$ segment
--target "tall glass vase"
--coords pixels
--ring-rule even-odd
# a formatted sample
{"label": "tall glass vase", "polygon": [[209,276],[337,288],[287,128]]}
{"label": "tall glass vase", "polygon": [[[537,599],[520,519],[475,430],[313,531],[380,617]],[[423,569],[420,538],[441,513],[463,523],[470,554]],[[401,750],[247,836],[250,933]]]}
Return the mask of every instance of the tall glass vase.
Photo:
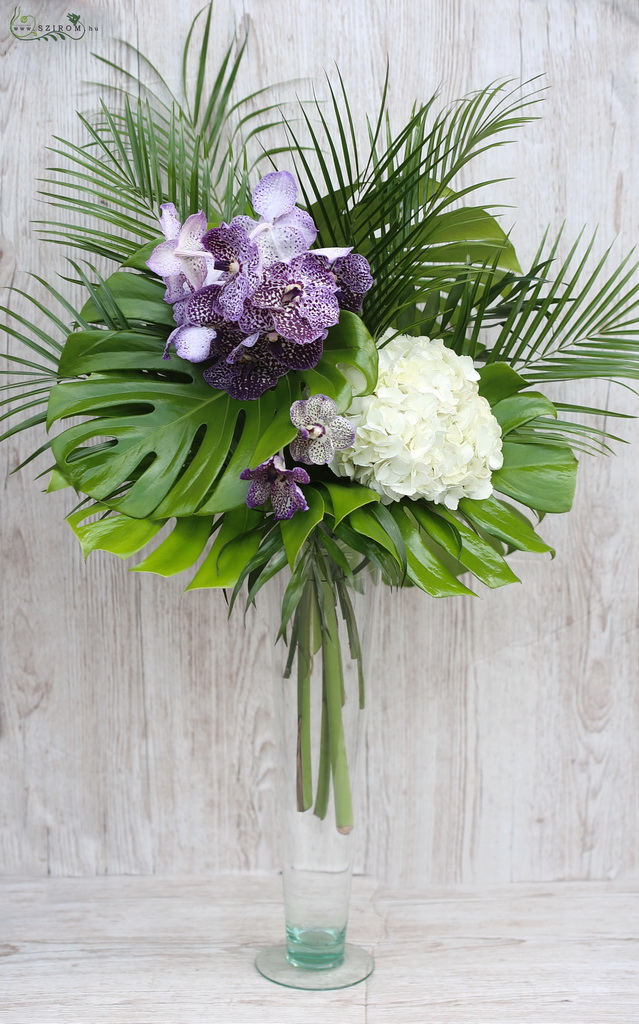
{"label": "tall glass vase", "polygon": [[[346,578],[328,581],[312,571],[287,634],[288,645],[280,640],[275,647],[275,709],[279,756],[279,827],[283,871],[285,942],[262,950],[255,965],[266,978],[289,987],[320,990],[347,987],[366,979],[374,969],[373,957],[365,950],[346,942],[355,838],[362,811],[358,793],[358,754],[363,734],[365,696],[364,683],[377,589],[370,574],[354,583]],[[278,635],[283,584],[278,593],[270,593],[272,636]]]}

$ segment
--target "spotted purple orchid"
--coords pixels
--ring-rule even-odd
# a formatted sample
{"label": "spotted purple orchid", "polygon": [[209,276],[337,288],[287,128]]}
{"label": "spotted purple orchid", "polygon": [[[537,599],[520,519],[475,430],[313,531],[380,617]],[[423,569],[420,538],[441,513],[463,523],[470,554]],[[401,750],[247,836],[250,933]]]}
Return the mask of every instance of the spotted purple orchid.
{"label": "spotted purple orchid", "polygon": [[261,310],[270,315],[273,329],[285,339],[302,344],[306,344],[316,340],[327,328],[336,324],[339,319],[339,308],[335,293],[337,289],[334,277],[330,271],[325,258],[307,253],[293,259],[288,264],[277,262],[267,266],[264,270],[261,283],[250,299],[248,314],[252,310]]}
{"label": "spotted purple orchid", "polygon": [[201,211],[188,217],[182,225],[173,202],[161,205],[160,226],[165,237],[165,241],[156,246],[147,261],[149,269],[163,279],[166,286],[165,301],[171,304],[183,299],[219,277],[214,268],[212,258],[204,251],[202,240],[207,231],[207,221],[205,213]]}
{"label": "spotted purple orchid", "polygon": [[243,312],[246,300],[254,293],[260,282],[261,257],[259,248],[251,239],[244,226],[236,220],[229,225],[223,223],[207,232],[203,238],[203,246],[212,257],[215,270],[220,273],[220,284],[218,298],[218,305],[221,316],[228,321],[235,322],[239,320]]}
{"label": "spotted purple orchid", "polygon": [[252,480],[246,498],[246,503],[249,508],[256,509],[270,500],[275,519],[291,519],[297,510],[308,511],[308,505],[299,484],[308,484],[311,480],[306,470],[301,467],[287,469],[283,457],[278,454],[273,456],[253,469],[247,468],[240,475],[241,480]]}
{"label": "spotted purple orchid", "polygon": [[335,452],[351,446],[355,439],[355,430],[347,418],[338,414],[334,401],[326,395],[316,394],[307,399],[294,402],[290,410],[291,423],[299,429],[298,436],[291,443],[289,447],[291,455],[296,461],[308,464],[323,465],[330,463],[335,456]]}
{"label": "spotted purple orchid", "polygon": [[364,256],[356,253],[351,253],[335,260],[331,268],[336,277],[337,290],[336,295],[340,308],[358,314],[362,312],[364,296],[373,285],[374,280],[370,272],[370,265]]}
{"label": "spotted purple orchid", "polygon": [[359,314],[362,310],[364,297],[368,290],[373,286],[374,280],[370,272],[370,266],[367,259],[359,254],[352,253],[352,247],[334,247],[314,250],[312,254],[322,256],[327,259],[337,287],[336,296],[340,308]]}
{"label": "spotted purple orchid", "polygon": [[169,350],[173,345],[177,355],[191,362],[215,361],[203,373],[205,381],[213,387],[226,391],[233,398],[243,401],[257,399],[289,371],[309,369],[317,364],[322,356],[323,344],[328,332],[324,330],[314,341],[303,345],[287,340],[271,329],[270,317],[256,316],[250,324],[233,323],[223,320],[219,304],[219,286],[208,286],[174,307],[174,314],[180,325],[173,331],[167,340],[164,356],[169,359]]}
{"label": "spotted purple orchid", "polygon": [[217,336],[218,330],[222,323],[222,319],[218,303],[219,285],[208,285],[184,300],[174,304],[174,316],[179,325],[168,337],[163,358],[169,359],[169,349],[174,346],[177,356],[193,363],[203,362],[213,356],[213,343]]}
{"label": "spotted purple orchid", "polygon": [[[155,247],[146,265],[164,279],[176,326],[167,340],[163,358],[167,358],[172,348],[178,356],[193,363],[206,363],[203,376],[207,383],[241,401],[257,399],[289,371],[310,369],[319,362],[328,330],[339,322],[340,309],[361,310],[361,300],[372,282],[367,261],[344,246],[308,251],[318,232],[309,214],[297,208],[298,185],[292,174],[284,171],[266,174],[252,192],[252,204],[259,221],[243,215],[208,230],[204,211],[191,215],[182,226],[174,204],[163,204],[160,223],[166,240]],[[317,422],[316,429],[327,425]]]}
{"label": "spotted purple orchid", "polygon": [[261,219],[256,221],[249,217],[237,217],[233,221],[242,223],[253,241],[258,245],[264,267],[276,262],[286,262],[308,251],[317,237],[317,229],[310,214],[296,207],[298,187],[294,176],[286,171],[268,173],[263,177],[252,192],[252,206]]}
{"label": "spotted purple orchid", "polygon": [[231,397],[241,401],[253,400],[260,397],[265,391],[276,385],[278,380],[292,370],[310,369],[321,359],[326,330],[319,338],[308,344],[302,345],[286,340],[274,332],[244,336],[236,329],[220,328],[211,350],[217,361],[203,372],[204,380],[213,387],[227,392]]}

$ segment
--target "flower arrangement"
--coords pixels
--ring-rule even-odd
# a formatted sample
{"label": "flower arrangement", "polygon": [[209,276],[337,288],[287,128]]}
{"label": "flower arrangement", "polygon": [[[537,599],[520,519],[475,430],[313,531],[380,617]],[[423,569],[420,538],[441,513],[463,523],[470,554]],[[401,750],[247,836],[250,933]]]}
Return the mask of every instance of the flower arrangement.
{"label": "flower arrangement", "polygon": [[[493,85],[434,115],[434,98],[416,107],[398,132],[389,123],[385,86],[377,117],[359,127],[341,78],[329,87],[329,105],[301,102],[296,120],[245,100],[229,101],[245,49],[226,53],[210,96],[203,93],[212,13],[209,6],[199,55],[189,32],[183,66],[197,65],[195,84],[180,97],[137,81],[140,97],[128,95],[83,124],[84,143],[61,143],[48,194],[78,216],[78,224],[40,223],[43,237],[73,247],[70,263],[83,298],[75,305],[46,281],[47,304],[33,297],[35,315],[5,329],[28,350],[6,356],[22,400],[11,412],[18,420],[0,439],[44,422],[54,433],[33,455],[53,455],[49,489],[70,488],[81,497],[67,518],[86,555],[98,548],[128,559],[145,552],[133,569],[167,576],[191,572],[187,589],[226,587],[232,609],[241,593],[248,607],[273,577],[288,572],[279,634],[289,646],[288,673],[296,666],[299,697],[298,808],[326,816],[328,786],[332,782],[337,828],[347,833],[354,825],[349,776],[340,725],[343,658],[362,660],[350,595],[372,566],[383,585],[418,588],[436,598],[472,593],[473,578],[491,588],[517,581],[506,557],[511,550],[553,553],[536,528],[545,514],[570,511],[580,452],[606,451],[613,436],[591,424],[599,410],[551,399],[537,388],[554,381],[639,378],[638,291],[628,259],[608,273],[606,257],[590,268],[591,243],[558,261],[560,238],[543,240],[530,267],[522,269],[512,244],[488,207],[468,203],[484,181],[456,190],[458,175],[478,153],[500,145],[529,120],[539,94]],[[323,683],[328,714],[321,738],[317,786],[313,785],[308,694],[314,656],[326,664]],[[274,118],[288,141],[269,144]],[[340,643],[338,620],[347,627],[348,651]]]}

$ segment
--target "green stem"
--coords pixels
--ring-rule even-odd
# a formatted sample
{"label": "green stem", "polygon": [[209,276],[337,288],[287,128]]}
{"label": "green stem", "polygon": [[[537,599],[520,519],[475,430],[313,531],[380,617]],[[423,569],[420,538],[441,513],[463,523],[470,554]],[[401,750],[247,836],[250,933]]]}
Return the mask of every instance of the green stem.
{"label": "green stem", "polygon": [[311,644],[312,640],[312,592],[313,586],[310,581],[306,586],[297,616],[297,685],[298,719],[297,754],[297,811],[304,811],[310,808],[313,799],[312,790],[311,739],[311,699],[310,695],[312,664]]}
{"label": "green stem", "polygon": [[351,790],[342,714],[344,688],[341,653],[334,587],[334,583],[326,580],[316,580],[323,596],[324,630],[322,653],[323,677],[326,696],[330,755],[337,830],[346,835],[353,829],[353,814]]}
{"label": "green stem", "polygon": [[357,661],[359,706],[362,711],[365,707],[365,686],[361,645],[358,626],[348,588],[348,584],[340,580],[337,584],[342,616],[346,624],[351,658]]}
{"label": "green stem", "polygon": [[320,735],[320,752],[314,814],[322,820],[326,817],[330,790],[330,783],[331,769],[328,718],[325,684],[323,679],[322,686],[322,705]]}

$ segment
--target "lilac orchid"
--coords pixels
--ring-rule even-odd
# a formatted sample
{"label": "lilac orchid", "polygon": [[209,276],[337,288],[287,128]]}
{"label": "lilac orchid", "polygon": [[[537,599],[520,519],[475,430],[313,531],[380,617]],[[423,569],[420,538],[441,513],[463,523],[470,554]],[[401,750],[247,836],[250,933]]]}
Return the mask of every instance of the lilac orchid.
{"label": "lilac orchid", "polygon": [[[166,240],[157,245],[146,264],[164,279],[167,288],[165,299],[172,304],[176,327],[167,340],[163,356],[168,360],[171,347],[182,358],[194,363],[207,363],[203,376],[207,383],[240,401],[257,399],[289,371],[310,369],[320,361],[328,329],[339,322],[340,308],[360,310],[362,297],[372,282],[368,262],[345,246],[309,251],[318,233],[311,216],[295,206],[299,189],[293,175],[286,171],[267,173],[252,192],[252,205],[260,220],[241,215],[208,231],[204,211],[191,215],[182,226],[173,203],[163,204],[160,223]],[[328,423],[318,421],[311,425],[316,432],[328,427]],[[312,449],[317,454],[327,446],[328,440]],[[301,451],[308,439],[300,435]]]}
{"label": "lilac orchid", "polygon": [[254,400],[276,384],[278,380],[292,370],[311,369],[321,358],[326,331],[316,340],[306,345],[300,345],[282,338],[274,332],[243,336],[240,331],[222,328],[217,335],[212,354],[217,356],[216,362],[204,371],[204,380],[213,387],[226,391],[231,397],[241,401]]}
{"label": "lilac orchid", "polygon": [[168,337],[163,358],[169,359],[169,350],[172,344],[178,356],[196,364],[212,357],[212,346],[222,321],[218,303],[219,286],[210,285],[201,289],[189,298],[174,305],[174,316],[179,325]]}
{"label": "lilac orchid", "polygon": [[203,249],[202,240],[207,231],[207,221],[204,210],[189,216],[182,226],[174,203],[168,203],[161,206],[160,226],[165,237],[165,241],[156,246],[147,261],[147,265],[152,272],[163,278],[167,289],[165,296],[166,301],[171,304],[186,297],[219,277],[214,268],[212,259]]}
{"label": "lilac orchid", "polygon": [[261,219],[257,222],[248,217],[236,217],[233,223],[241,222],[259,248],[264,267],[276,262],[286,262],[308,251],[317,236],[317,229],[311,216],[306,212],[296,207],[298,188],[296,180],[289,171],[270,172],[263,177],[252,192],[252,206]]}
{"label": "lilac orchid", "polygon": [[307,399],[294,402],[290,410],[291,423],[299,429],[298,437],[291,442],[289,449],[292,457],[297,461],[308,464],[325,465],[333,460],[336,450],[341,450],[351,446],[355,439],[355,430],[347,418],[339,415],[334,401],[326,395],[316,394]]}
{"label": "lilac orchid", "polygon": [[164,356],[168,358],[169,349],[173,345],[178,356],[194,363],[215,359],[214,363],[203,372],[204,379],[213,387],[226,391],[232,397],[241,401],[256,399],[276,384],[278,379],[290,371],[308,369],[316,365],[322,356],[323,344],[328,332],[324,330],[312,342],[302,345],[283,338],[273,330],[270,315],[262,316],[260,310],[250,324],[237,324],[224,321],[219,304],[219,286],[207,286],[183,302],[176,303],[173,312],[180,324],[167,339]]}
{"label": "lilac orchid", "polygon": [[335,276],[337,287],[337,298],[340,308],[359,314],[362,310],[364,297],[368,290],[373,286],[374,280],[370,272],[370,265],[365,257],[356,253],[351,253],[337,258],[332,264],[331,269]]}
{"label": "lilac orchid", "polygon": [[303,344],[316,340],[327,327],[337,324],[339,317],[339,307],[335,295],[337,286],[324,258],[308,253],[292,259],[288,264],[277,262],[265,267],[261,283],[251,298],[249,307],[270,313],[274,330],[284,338]]}
{"label": "lilac orchid", "polygon": [[290,519],[297,510],[308,511],[308,505],[299,484],[310,484],[310,478],[306,470],[301,467],[296,467],[291,470],[287,469],[283,457],[278,454],[273,456],[253,469],[247,468],[240,475],[241,480],[252,480],[245,501],[249,508],[255,509],[270,500],[275,519]]}
{"label": "lilac orchid", "polygon": [[336,283],[337,289],[336,295],[340,308],[356,313],[361,313],[365,294],[372,287],[374,280],[370,272],[370,266],[367,259],[362,255],[352,253],[352,247],[333,247],[313,250],[313,254],[317,256],[324,256],[328,261]]}
{"label": "lilac orchid", "polygon": [[221,273],[218,301],[221,314],[228,321],[235,322],[239,320],[243,312],[246,299],[252,295],[260,283],[261,258],[259,249],[249,236],[244,226],[235,220],[229,225],[223,223],[205,234],[203,240],[204,248],[213,256],[215,269]]}

